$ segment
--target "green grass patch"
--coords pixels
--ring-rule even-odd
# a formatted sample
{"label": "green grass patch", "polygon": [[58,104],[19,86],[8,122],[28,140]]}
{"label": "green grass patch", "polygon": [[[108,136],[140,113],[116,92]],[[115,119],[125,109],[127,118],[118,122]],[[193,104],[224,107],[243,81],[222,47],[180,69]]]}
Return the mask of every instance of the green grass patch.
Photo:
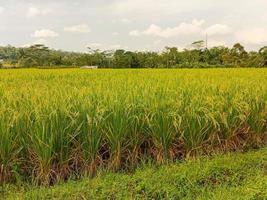
{"label": "green grass patch", "polygon": [[240,199],[244,200],[248,199],[263,200],[267,199],[267,148],[244,153],[234,153],[223,155],[218,155],[211,158],[200,157],[194,160],[188,160],[180,163],[168,164],[159,167],[145,166],[138,168],[135,172],[130,174],[122,173],[102,172],[96,178],[77,181],[70,181],[66,183],[59,184],[53,187],[22,187],[6,186],[4,199],[10,199],[103,199],[204,199],[202,200],[211,199],[233,200]]}

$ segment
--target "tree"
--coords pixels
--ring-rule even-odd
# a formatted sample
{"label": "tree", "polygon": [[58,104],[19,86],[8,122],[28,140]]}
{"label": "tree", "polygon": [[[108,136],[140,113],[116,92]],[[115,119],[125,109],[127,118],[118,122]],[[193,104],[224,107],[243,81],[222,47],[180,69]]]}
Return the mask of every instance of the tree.
{"label": "tree", "polygon": [[263,57],[262,59],[261,55],[254,51],[250,52],[248,54],[247,63],[246,61],[246,66],[251,67],[261,67],[261,63],[263,63]]}
{"label": "tree", "polygon": [[213,47],[209,49],[205,49],[204,52],[204,56],[203,54],[204,60],[208,65],[213,65],[213,66],[217,65],[219,66],[223,65],[223,59],[222,54],[223,56],[224,52],[227,52],[228,48],[221,46],[217,46],[219,47]]}
{"label": "tree", "polygon": [[267,67],[267,46],[262,47],[259,51],[260,57],[261,55],[262,61],[260,62],[260,66],[265,67]]}
{"label": "tree", "polygon": [[198,40],[200,41],[196,41],[191,44],[191,46],[194,48],[192,49],[196,49],[199,50],[204,48],[205,44],[206,43],[202,40]]}
{"label": "tree", "polygon": [[34,67],[38,66],[38,64],[33,58],[27,57],[25,58],[23,58],[19,60],[18,65],[20,67],[25,68]]}
{"label": "tree", "polygon": [[18,56],[18,63],[19,67],[34,67],[40,66],[49,65],[48,61],[49,59],[49,48],[41,44],[35,44],[37,45],[33,45],[27,48],[23,48],[19,49]]}
{"label": "tree", "polygon": [[137,52],[122,50],[124,49],[105,51],[97,50],[88,47],[88,53],[80,52],[70,52],[52,49],[40,44],[33,45],[29,47],[19,48],[13,47],[9,45],[5,47],[0,47],[0,58],[5,63],[12,66],[27,67],[49,66],[53,67],[70,66],[77,67],[85,65],[97,65],[101,68],[164,68],[177,67],[179,68],[186,67],[190,68],[195,67],[239,67],[244,67],[248,66],[259,67],[267,67],[267,46],[263,47],[258,51],[247,52],[241,44],[237,43],[231,48],[223,47],[204,48],[204,41],[200,40],[192,43],[189,48],[179,51],[177,47],[167,47],[161,52],[145,51]]}
{"label": "tree", "polygon": [[243,46],[239,43],[236,43],[231,50],[231,56],[232,56],[234,61],[234,65],[239,66],[244,66],[246,65],[247,57],[248,59],[248,54],[245,50]]}
{"label": "tree", "polygon": [[133,60],[133,53],[129,51],[124,51],[126,50],[118,49],[120,50],[116,50],[114,54],[114,61],[113,59],[114,67],[117,68],[131,68],[131,67]]}
{"label": "tree", "polygon": [[178,58],[178,48],[176,47],[165,47],[165,51],[162,53],[162,57],[164,61],[165,64],[166,62],[166,67],[170,67],[174,66],[179,63]]}

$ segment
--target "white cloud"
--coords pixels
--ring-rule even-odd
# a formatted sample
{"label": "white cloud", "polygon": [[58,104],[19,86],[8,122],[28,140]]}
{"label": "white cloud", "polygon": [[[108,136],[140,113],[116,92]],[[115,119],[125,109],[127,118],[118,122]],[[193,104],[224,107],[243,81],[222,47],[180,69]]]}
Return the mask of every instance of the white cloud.
{"label": "white cloud", "polygon": [[131,20],[127,18],[122,18],[120,19],[114,19],[113,18],[112,23],[116,24],[114,23],[125,23],[126,24],[131,22]]}
{"label": "white cloud", "polygon": [[192,25],[198,26],[202,26],[205,22],[205,20],[201,19],[203,20],[199,20],[195,19],[192,21]]}
{"label": "white cloud", "polygon": [[114,45],[109,45],[106,49],[108,50],[119,49],[123,47],[119,44],[112,44]]}
{"label": "white cloud", "polygon": [[39,39],[31,43],[26,44],[21,47],[29,47],[36,44],[43,44],[43,45],[47,44],[47,40],[46,40],[42,38],[40,39]]}
{"label": "white cloud", "polygon": [[207,0],[197,1],[191,2],[193,1],[188,1],[168,0],[166,3],[166,0],[114,0],[110,7],[111,12],[118,14],[127,14],[127,15],[131,14],[138,17],[139,16],[135,14],[144,14],[144,17],[159,16],[160,16],[160,13],[165,13],[172,14],[182,12],[197,10],[203,6],[203,1],[205,1],[205,3],[206,9],[213,6],[213,0]]}
{"label": "white cloud", "polygon": [[232,29],[227,25],[223,24],[217,24],[213,25],[207,28],[204,32],[208,34],[209,35],[225,35],[231,33],[232,33]]}
{"label": "white cloud", "polygon": [[90,43],[86,45],[86,49],[87,48],[89,47],[93,49],[97,48],[100,48],[104,45],[100,43]]}
{"label": "white cloud", "polygon": [[254,44],[259,45],[265,43],[267,43],[267,28],[254,28],[250,29],[244,29],[236,32],[236,39],[240,42],[242,42],[246,44]]}
{"label": "white cloud", "polygon": [[4,8],[0,6],[0,14],[3,13],[4,9]]}
{"label": "white cloud", "polygon": [[129,35],[132,36],[141,36],[142,34],[143,33],[138,30],[133,30],[129,32]]}
{"label": "white cloud", "polygon": [[208,40],[208,45],[209,49],[211,47],[223,46],[227,46],[227,45],[225,41],[215,40]]}
{"label": "white cloud", "polygon": [[30,7],[28,10],[26,15],[28,16],[26,17],[30,17],[43,16],[47,15],[52,12],[51,11],[50,9],[42,9],[35,7]]}
{"label": "white cloud", "polygon": [[[90,47],[92,49],[98,49],[107,50],[111,50],[123,48],[120,44],[110,44],[94,43],[90,43],[86,45],[86,48]],[[128,47],[126,48],[125,46],[124,49],[127,49]]]}
{"label": "white cloud", "polygon": [[170,38],[176,36],[199,35],[204,35],[207,33],[211,36],[216,36],[229,34],[233,32],[232,27],[231,29],[228,25],[222,24],[215,24],[208,27],[209,28],[204,28],[203,25],[205,24],[205,20],[198,20],[194,19],[191,23],[188,23],[184,22],[179,24],[178,26],[174,27],[163,28],[157,25],[153,24],[151,25],[146,29],[142,31],[138,30],[133,30],[129,32],[130,37],[131,36],[141,36],[145,35],[146,36],[152,36],[166,38]]}
{"label": "white cloud", "polygon": [[162,43],[162,40],[157,40],[153,42],[153,45],[158,45]]}
{"label": "white cloud", "polygon": [[131,20],[127,18],[124,18],[120,20],[122,23],[130,23],[131,21]]}
{"label": "white cloud", "polygon": [[[43,38],[50,42],[53,47],[57,48],[82,51],[87,42],[99,42],[104,44],[99,49],[103,49],[110,45],[117,43],[124,46],[126,45],[135,50],[144,48],[146,44],[150,44],[152,49],[158,49],[159,47],[190,44],[194,41],[199,40],[205,40],[205,33],[208,32],[209,46],[221,45],[223,40],[229,45],[238,41],[245,45],[247,49],[258,49],[259,47],[267,44],[266,39],[267,0],[244,1],[240,0],[230,2],[230,0],[222,1],[214,3],[214,0],[190,0],[186,1],[172,0],[119,0],[101,1],[89,1],[79,0],[69,3],[65,3],[69,1],[55,1],[49,0],[44,3],[38,0],[22,1],[17,0],[5,1],[0,1],[0,17],[7,20],[0,20],[0,25],[1,39],[6,44],[19,45],[31,42],[38,39]],[[75,33],[75,37],[70,38],[73,32],[64,32],[64,27],[77,31],[77,27],[73,27],[80,24],[87,24],[91,30],[92,34],[84,33],[85,34]],[[37,36],[33,31],[43,29],[53,29],[59,37],[53,40],[49,38]],[[200,19],[205,19],[207,23],[203,24],[203,20],[192,22],[193,18]],[[30,40],[24,37],[27,34],[37,38]],[[84,41],[85,37],[90,35],[89,41]],[[85,19],[93,19],[92,24]],[[110,33],[104,34],[100,34],[106,32],[110,29]],[[133,38],[128,35],[141,37]],[[162,40],[162,42],[158,44],[158,40]]]}
{"label": "white cloud", "polygon": [[42,30],[37,30],[30,36],[37,38],[51,38],[58,37],[59,35],[59,34],[52,30],[48,29],[40,29]]}
{"label": "white cloud", "polygon": [[159,37],[168,38],[181,35],[189,35],[201,33],[203,29],[202,30],[202,25],[206,22],[203,20],[193,20],[192,23],[186,23],[184,22],[175,27],[170,28],[170,27],[164,29],[154,24],[151,25],[145,30],[144,31],[134,30],[129,33],[130,36],[143,36],[141,35],[154,36]]}
{"label": "white cloud", "polygon": [[71,32],[87,33],[91,32],[91,31],[90,27],[86,24],[78,24],[80,25],[69,26],[71,27],[66,27],[65,26],[64,31]]}
{"label": "white cloud", "polygon": [[40,39],[39,39],[33,42],[33,44],[46,44],[47,42],[47,40],[42,38]]}
{"label": "white cloud", "polygon": [[117,32],[113,32],[112,35],[114,36],[118,36],[120,34]]}

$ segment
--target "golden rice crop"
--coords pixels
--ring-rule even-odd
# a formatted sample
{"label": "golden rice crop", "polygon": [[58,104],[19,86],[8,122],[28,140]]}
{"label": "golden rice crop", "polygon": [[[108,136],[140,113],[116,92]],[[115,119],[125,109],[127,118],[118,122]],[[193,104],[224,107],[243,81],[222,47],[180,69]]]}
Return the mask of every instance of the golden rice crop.
{"label": "golden rice crop", "polygon": [[169,69],[161,70],[104,70],[84,71],[76,69],[46,70],[26,69],[22,70],[0,70],[0,183],[22,180],[34,182],[38,184],[52,184],[59,180],[64,180],[70,177],[93,176],[100,167],[115,170],[135,167],[141,161],[151,159],[158,163],[166,162],[201,153],[211,153],[261,145],[265,143],[267,128],[267,69],[193,69],[173,70]]}

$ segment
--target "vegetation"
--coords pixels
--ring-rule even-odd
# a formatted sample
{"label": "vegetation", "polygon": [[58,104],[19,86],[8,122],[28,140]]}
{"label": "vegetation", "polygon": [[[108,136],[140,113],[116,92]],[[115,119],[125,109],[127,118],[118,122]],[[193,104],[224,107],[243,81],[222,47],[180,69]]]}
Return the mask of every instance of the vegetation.
{"label": "vegetation", "polygon": [[73,181],[63,184],[59,184],[52,188],[42,187],[25,187],[20,188],[12,186],[6,186],[3,195],[3,199],[53,199],[57,200],[62,199],[117,199],[191,199],[204,200],[208,199],[221,200],[250,200],[255,199],[262,200],[267,199],[267,148],[244,154],[239,153],[229,154],[222,156],[217,156],[211,159],[201,158],[193,161],[191,160],[181,163],[169,164],[158,168],[150,166],[139,168],[134,174],[103,173],[94,179],[84,179],[80,181]]}
{"label": "vegetation", "polygon": [[163,70],[81,70],[73,69],[51,70],[24,69],[20,70],[0,70],[0,183],[26,182],[49,185],[61,180],[95,175],[100,168],[110,169],[114,171],[125,169],[130,170],[135,168],[141,162],[151,160],[158,164],[178,160],[186,157],[260,146],[266,143],[267,121],[267,71],[263,69],[217,69],[199,70],[189,69],[177,70],[173,69]]}
{"label": "vegetation", "polygon": [[188,48],[180,51],[175,47],[166,47],[164,51],[159,53],[155,52],[133,52],[120,49],[115,51],[106,51],[88,49],[88,53],[67,52],[49,49],[49,48],[42,45],[35,45],[25,48],[17,48],[10,46],[4,47],[0,47],[0,59],[4,59],[5,66],[18,67],[44,67],[48,68],[57,67],[64,67],[90,65],[96,65],[102,68],[194,68],[217,67],[267,67],[267,48],[266,46],[262,48],[257,52],[255,51],[247,52],[241,44],[237,43],[232,48],[222,47],[204,48],[204,41],[196,41]]}

